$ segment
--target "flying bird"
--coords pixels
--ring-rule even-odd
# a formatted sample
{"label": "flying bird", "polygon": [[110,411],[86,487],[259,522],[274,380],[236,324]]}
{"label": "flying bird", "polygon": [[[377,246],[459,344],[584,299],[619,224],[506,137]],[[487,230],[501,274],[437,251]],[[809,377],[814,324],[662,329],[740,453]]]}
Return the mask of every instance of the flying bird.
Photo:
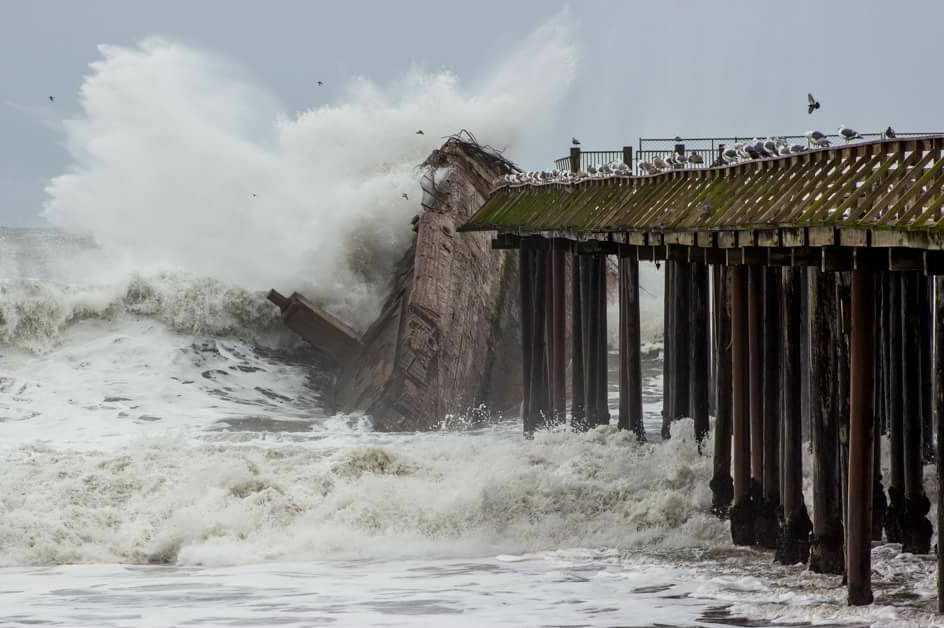
{"label": "flying bird", "polygon": [[811,93],[808,93],[808,114],[812,114],[814,110],[819,109],[821,105],[814,97]]}
{"label": "flying bird", "polygon": [[889,125],[885,131],[884,132],[884,136],[889,139],[894,139],[896,138],[896,134],[893,128]]}
{"label": "flying bird", "polygon": [[252,198],[256,198],[258,196],[257,193],[250,193],[250,197]]}
{"label": "flying bird", "polygon": [[406,193],[402,193],[401,196],[403,199],[408,200],[409,200],[408,194]]}
{"label": "flying bird", "polygon": [[419,130],[417,130],[416,133],[418,135],[424,135],[424,131],[421,129]]}
{"label": "flying bird", "polygon": [[576,137],[572,137],[572,145],[577,146],[581,144],[581,143]]}
{"label": "flying bird", "polygon": [[323,86],[324,84],[324,82],[320,80],[319,79],[316,83],[317,86]]}
{"label": "flying bird", "polygon": [[847,143],[855,139],[862,139],[862,136],[858,132],[853,129],[848,128],[841,124],[838,130],[839,133]]}
{"label": "flying bird", "polygon": [[54,102],[55,100],[55,96],[49,95],[48,98],[50,102]]}

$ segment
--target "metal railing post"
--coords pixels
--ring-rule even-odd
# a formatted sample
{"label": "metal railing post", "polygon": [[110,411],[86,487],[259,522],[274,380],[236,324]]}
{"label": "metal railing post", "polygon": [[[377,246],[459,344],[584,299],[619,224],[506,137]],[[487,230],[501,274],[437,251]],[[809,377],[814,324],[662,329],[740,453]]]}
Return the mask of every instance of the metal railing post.
{"label": "metal railing post", "polygon": [[570,166],[571,172],[575,173],[580,171],[581,154],[581,150],[579,146],[573,146],[570,150]]}

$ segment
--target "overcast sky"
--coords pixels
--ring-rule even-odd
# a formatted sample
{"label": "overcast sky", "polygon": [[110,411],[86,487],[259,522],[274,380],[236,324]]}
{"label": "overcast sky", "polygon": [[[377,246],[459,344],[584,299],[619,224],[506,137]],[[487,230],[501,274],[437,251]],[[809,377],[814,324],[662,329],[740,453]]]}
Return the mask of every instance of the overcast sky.
{"label": "overcast sky", "polygon": [[[566,152],[571,135],[579,136],[587,149],[614,149],[646,136],[802,133],[813,126],[833,133],[840,122],[862,131],[882,130],[890,123],[900,130],[944,130],[944,83],[941,79],[941,40],[944,29],[944,3],[937,1],[704,1],[662,1],[656,2],[573,2],[568,16],[575,24],[579,54],[576,82],[554,120],[553,131],[510,156],[526,168],[544,168]],[[566,4],[549,1],[406,2],[236,2],[225,0],[140,2],[110,1],[56,2],[4,2],[0,40],[0,225],[40,225],[45,183],[70,165],[60,122],[79,113],[78,91],[92,61],[99,59],[98,44],[133,45],[149,35],[159,35],[218,53],[243,67],[279,100],[286,111],[304,110],[340,97],[336,89],[355,74],[382,82],[400,77],[412,65],[453,70],[462,80],[474,80],[496,64],[506,50]],[[824,108],[811,117],[804,111],[807,90],[819,96]],[[313,91],[313,80],[326,81],[324,89]]]}

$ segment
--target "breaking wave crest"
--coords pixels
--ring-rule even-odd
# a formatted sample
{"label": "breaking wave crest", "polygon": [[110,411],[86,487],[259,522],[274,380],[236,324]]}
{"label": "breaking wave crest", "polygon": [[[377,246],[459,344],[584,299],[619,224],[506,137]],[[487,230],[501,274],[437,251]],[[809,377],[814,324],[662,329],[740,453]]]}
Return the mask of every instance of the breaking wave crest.
{"label": "breaking wave crest", "polygon": [[264,293],[231,286],[213,279],[196,277],[182,273],[163,273],[152,276],[133,275],[125,282],[109,286],[73,286],[46,281],[19,280],[0,283],[0,343],[35,352],[50,351],[70,326],[84,320],[95,319],[108,321],[123,317],[150,317],[163,323],[176,332],[197,335],[230,336],[256,342],[286,341],[288,337],[280,326],[278,310],[266,300]]}
{"label": "breaking wave crest", "polygon": [[73,452],[27,445],[3,454],[0,512],[6,524],[0,534],[0,556],[11,564],[47,564],[108,561],[138,563],[227,564],[286,559],[420,557],[538,550],[571,546],[641,547],[669,552],[727,546],[726,525],[708,514],[710,457],[698,455],[690,422],[678,426],[676,438],[662,445],[640,444],[629,434],[602,427],[588,434],[546,433],[524,442],[501,427],[474,434],[423,434],[390,445],[366,433],[356,434],[342,446],[280,445],[191,444],[172,438],[145,441],[119,450]]}

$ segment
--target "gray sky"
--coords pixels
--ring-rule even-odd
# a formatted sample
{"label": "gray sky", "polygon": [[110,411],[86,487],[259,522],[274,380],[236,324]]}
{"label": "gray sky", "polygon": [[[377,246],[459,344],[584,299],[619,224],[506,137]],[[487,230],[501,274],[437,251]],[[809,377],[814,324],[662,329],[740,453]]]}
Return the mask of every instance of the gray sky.
{"label": "gray sky", "polygon": [[[548,168],[553,158],[565,155],[571,135],[579,136],[587,149],[614,149],[646,136],[802,133],[813,126],[833,133],[840,122],[862,131],[882,130],[890,123],[900,130],[944,130],[944,87],[939,64],[944,4],[936,1],[715,1],[575,2],[570,6],[580,53],[576,82],[555,122],[555,131],[510,156],[527,168]],[[506,50],[566,3],[549,1],[405,2],[237,2],[220,0],[143,2],[30,0],[4,3],[0,43],[0,225],[39,225],[45,182],[69,165],[59,124],[79,112],[77,93],[90,62],[99,58],[98,43],[132,45],[149,35],[161,35],[219,53],[243,66],[291,111],[304,109],[339,97],[334,89],[356,74],[382,82],[399,77],[415,62],[430,69],[451,68],[462,80],[479,78]],[[824,108],[810,117],[803,108],[807,90],[819,96]],[[328,87],[314,94],[312,80],[325,80]]]}

